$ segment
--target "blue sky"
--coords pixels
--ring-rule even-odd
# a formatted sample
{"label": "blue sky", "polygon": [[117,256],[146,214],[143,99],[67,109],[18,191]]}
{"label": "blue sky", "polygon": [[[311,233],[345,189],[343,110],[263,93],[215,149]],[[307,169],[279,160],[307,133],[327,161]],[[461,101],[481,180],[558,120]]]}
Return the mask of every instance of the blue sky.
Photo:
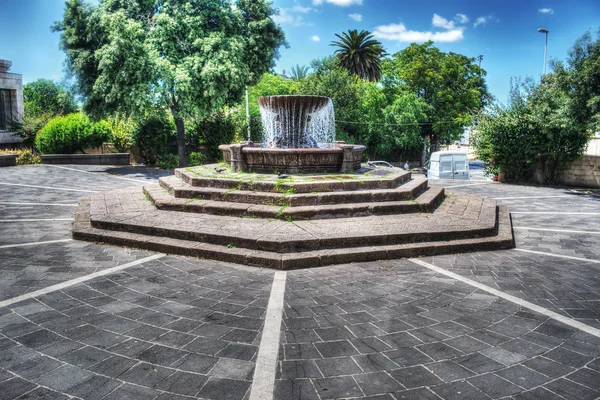
{"label": "blue sky", "polygon": [[[461,53],[472,57],[483,55],[482,66],[488,71],[487,82],[491,92],[499,101],[506,101],[511,76],[541,76],[543,65],[544,35],[536,31],[542,27],[549,30],[548,58],[564,59],[575,40],[587,30],[597,31],[600,23],[600,0],[494,0],[484,1],[462,0],[458,1],[442,0],[415,1],[393,0],[274,0],[274,5],[281,10],[276,19],[285,31],[290,48],[282,50],[276,68],[278,72],[289,71],[294,64],[308,64],[312,59],[332,54],[335,48],[328,46],[338,33],[352,29],[364,29],[374,32],[390,54],[399,51],[414,41],[423,41],[431,37],[441,50]],[[0,0],[0,24],[3,34],[0,43],[0,58],[13,60],[12,72],[23,74],[24,81],[29,82],[41,78],[60,80],[64,75],[62,66],[65,55],[58,49],[58,34],[51,32],[50,25],[61,18],[64,5],[63,0]],[[11,32],[9,40],[4,39],[6,32]]]}

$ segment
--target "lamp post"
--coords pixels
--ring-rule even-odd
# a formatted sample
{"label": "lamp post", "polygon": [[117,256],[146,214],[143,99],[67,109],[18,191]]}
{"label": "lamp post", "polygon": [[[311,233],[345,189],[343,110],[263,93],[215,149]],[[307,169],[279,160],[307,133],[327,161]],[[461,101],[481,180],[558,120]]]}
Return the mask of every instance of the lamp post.
{"label": "lamp post", "polygon": [[545,35],[545,39],[544,54],[544,58],[543,77],[546,73],[546,63],[547,53],[548,35],[549,31],[547,29],[543,28],[539,28],[538,31],[538,32],[546,34]]}

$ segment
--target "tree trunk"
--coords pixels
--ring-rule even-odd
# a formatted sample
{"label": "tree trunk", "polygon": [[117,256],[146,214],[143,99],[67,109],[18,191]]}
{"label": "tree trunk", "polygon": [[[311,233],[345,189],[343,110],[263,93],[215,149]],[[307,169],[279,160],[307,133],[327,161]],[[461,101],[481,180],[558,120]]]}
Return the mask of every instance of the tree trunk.
{"label": "tree trunk", "polygon": [[179,161],[179,167],[186,167],[187,165],[186,145],[185,140],[185,135],[184,122],[183,118],[179,117],[174,117],[175,124],[177,129],[177,141]]}

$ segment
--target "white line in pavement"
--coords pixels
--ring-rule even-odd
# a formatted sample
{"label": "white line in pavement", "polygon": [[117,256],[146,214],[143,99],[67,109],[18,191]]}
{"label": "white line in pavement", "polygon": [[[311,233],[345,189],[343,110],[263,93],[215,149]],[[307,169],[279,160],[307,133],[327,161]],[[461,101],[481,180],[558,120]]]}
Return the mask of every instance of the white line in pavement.
{"label": "white line in pavement", "polygon": [[558,215],[600,215],[600,213],[596,212],[509,212],[512,214],[539,214]]}
{"label": "white line in pavement", "polygon": [[554,229],[542,228],[526,227],[513,227],[513,229],[526,230],[543,231],[552,232],[567,233],[588,234],[600,234],[600,232],[596,231],[582,231],[576,230]]}
{"label": "white line in pavement", "polygon": [[506,300],[560,322],[567,325],[585,332],[597,337],[600,337],[600,329],[598,329],[562,315],[522,299],[500,291],[444,269],[420,260],[418,259],[408,259],[412,262],[444,275],[452,278],[486,292],[498,297]]}
{"label": "white line in pavement", "polygon": [[502,197],[494,198],[494,200],[503,200],[524,199],[533,199],[554,198],[573,198],[573,195],[550,195],[546,196],[535,196],[515,197]]}
{"label": "white line in pavement", "polygon": [[26,206],[51,206],[72,207],[76,207],[79,205],[75,204],[71,204],[51,203],[26,203],[6,202],[0,202],[0,205],[5,205]]}
{"label": "white line in pavement", "polygon": [[[49,164],[44,164],[47,166],[69,170],[74,171],[85,173],[96,174],[96,175],[100,172],[95,172],[83,170],[61,166]],[[113,174],[104,173],[107,175],[104,175],[104,176],[131,181],[135,182],[144,183],[148,184],[151,181],[141,180],[135,179],[112,175]],[[105,172],[103,171],[99,171],[103,173]]]}
{"label": "white line in pavement", "polygon": [[281,325],[282,321],[285,288],[287,272],[283,271],[276,271],[274,277],[264,325],[255,366],[255,371],[250,394],[250,400],[272,400],[274,397],[274,389],[278,358]]}
{"label": "white line in pavement", "polygon": [[56,291],[99,277],[117,272],[127,268],[139,265],[144,263],[150,261],[164,257],[167,254],[157,254],[119,266],[110,268],[75,279],[67,281],[15,297],[4,301],[0,301],[0,307],[6,307],[24,300],[32,299],[33,298]]}
{"label": "white line in pavement", "polygon": [[44,241],[38,242],[34,242],[17,244],[5,245],[0,246],[0,249],[10,248],[23,247],[39,245],[56,243],[60,243],[73,241],[73,239],[61,239],[59,240]]}
{"label": "white line in pavement", "polygon": [[0,223],[11,222],[38,222],[59,221],[72,221],[75,219],[71,218],[52,218],[50,219],[8,219],[4,220],[0,219]]}
{"label": "white line in pavement", "polygon": [[600,260],[582,258],[578,257],[563,255],[551,253],[535,251],[531,250],[523,249],[514,249],[512,250],[523,252],[540,255],[555,257],[562,258],[579,261],[594,263],[600,264]]}
{"label": "white line in pavement", "polygon": [[456,188],[459,187],[463,187],[481,185],[485,185],[494,184],[491,182],[485,182],[487,183],[482,183],[464,184],[452,186],[445,186],[446,189]]}
{"label": "white line in pavement", "polygon": [[0,182],[0,185],[16,186],[23,187],[39,188],[43,189],[56,190],[71,191],[82,192],[93,193],[97,193],[97,191],[78,189],[70,188],[58,187],[40,186],[36,185],[18,184],[12,183]]}

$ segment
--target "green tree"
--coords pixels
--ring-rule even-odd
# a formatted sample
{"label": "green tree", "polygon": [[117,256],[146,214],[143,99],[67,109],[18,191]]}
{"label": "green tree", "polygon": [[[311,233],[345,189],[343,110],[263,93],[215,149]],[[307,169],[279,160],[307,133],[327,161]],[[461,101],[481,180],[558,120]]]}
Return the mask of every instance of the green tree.
{"label": "green tree", "polygon": [[309,74],[309,67],[304,65],[294,65],[293,67],[292,65],[291,75],[291,79],[296,81],[305,79]]}
{"label": "green tree", "polygon": [[596,35],[596,41],[593,40],[592,34],[588,31],[578,39],[570,50],[566,64],[561,61],[552,62],[551,65],[554,71],[554,75],[557,86],[568,96],[568,109],[573,118],[594,131],[600,131],[600,28]]}
{"label": "green tree", "polygon": [[284,34],[271,18],[275,11],[267,0],[191,0],[184,2],[177,0],[146,0],[142,1],[100,0],[98,6],[94,7],[85,4],[80,0],[68,0],[63,19],[55,25],[54,29],[61,32],[61,46],[67,55],[67,68],[78,78],[79,88],[85,98],[85,109],[95,114],[112,113],[116,111],[140,115],[150,108],[158,106],[169,109],[176,125],[180,165],[186,165],[185,119],[191,116],[202,118],[225,105],[240,100],[245,87],[258,81],[262,74],[272,68],[274,59],[278,57],[278,49],[284,42]]}
{"label": "green tree", "polygon": [[35,114],[48,113],[54,116],[64,115],[76,112],[77,106],[73,92],[63,85],[54,82],[46,79],[39,79],[35,81],[25,84],[23,88],[23,96],[27,113]]}
{"label": "green tree", "polygon": [[429,105],[421,132],[424,138],[430,138],[432,150],[438,149],[439,142],[448,143],[460,137],[464,127],[472,124],[474,114],[483,108],[491,99],[484,81],[485,71],[478,67],[476,60],[457,53],[445,53],[434,47],[432,41],[421,44],[413,44],[382,62],[383,74],[382,83],[389,97],[403,93],[412,93]]}
{"label": "green tree", "polygon": [[331,46],[339,47],[334,54],[339,60],[340,66],[347,69],[351,73],[360,77],[360,78],[372,81],[378,81],[381,77],[381,60],[385,53],[382,45],[379,41],[375,40],[370,32],[362,30],[359,32],[356,30],[350,30],[346,33],[336,34],[340,41],[332,41]]}

